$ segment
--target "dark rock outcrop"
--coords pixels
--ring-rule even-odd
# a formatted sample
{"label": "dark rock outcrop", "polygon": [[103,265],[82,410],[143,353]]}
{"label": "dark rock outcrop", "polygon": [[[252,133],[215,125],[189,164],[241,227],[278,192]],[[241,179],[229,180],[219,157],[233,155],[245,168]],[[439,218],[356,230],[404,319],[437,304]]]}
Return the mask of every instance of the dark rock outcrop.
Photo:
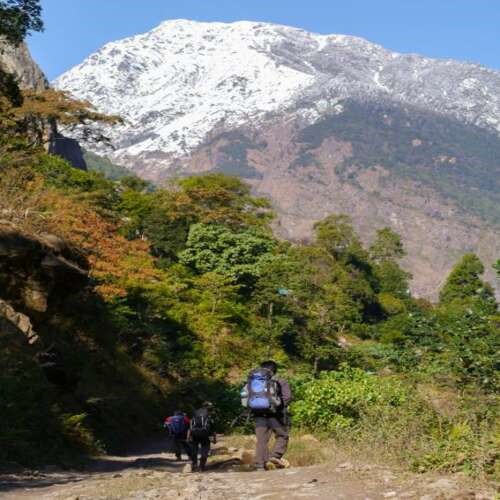
{"label": "dark rock outcrop", "polygon": [[83,170],[87,170],[87,165],[85,160],[83,151],[78,141],[74,139],[66,137],[56,132],[51,138],[48,150],[49,153],[59,156],[65,159],[75,168]]}
{"label": "dark rock outcrop", "polygon": [[11,335],[22,334],[22,338],[25,338],[30,345],[38,343],[40,339],[34,330],[31,321],[29,317],[23,314],[18,312],[4,300],[0,299],[0,331]]}
{"label": "dark rock outcrop", "polygon": [[[46,235],[36,236],[22,232],[10,223],[0,221],[0,298],[11,306],[15,311],[29,316],[46,313],[50,308],[55,307],[59,299],[63,299],[85,286],[88,278],[88,269],[86,261],[78,251],[54,235]],[[4,308],[4,317],[8,316],[12,318],[12,314]]]}
{"label": "dark rock outcrop", "polygon": [[59,322],[72,321],[65,303],[85,291],[88,280],[88,269],[87,262],[78,251],[59,238],[51,234],[33,235],[21,230],[14,225],[0,220],[0,349],[4,349],[5,360],[12,361],[16,355],[30,362],[50,382],[62,390],[70,390],[74,385],[75,377],[68,376],[68,367],[61,353],[61,338],[50,334]]}

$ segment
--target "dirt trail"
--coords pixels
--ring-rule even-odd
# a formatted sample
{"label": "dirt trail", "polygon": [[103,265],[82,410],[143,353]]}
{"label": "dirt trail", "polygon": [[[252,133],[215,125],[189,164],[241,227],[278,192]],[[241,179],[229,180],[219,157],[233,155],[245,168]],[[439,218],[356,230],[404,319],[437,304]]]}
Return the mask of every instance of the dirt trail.
{"label": "dirt trail", "polygon": [[95,459],[82,471],[61,471],[50,468],[40,471],[0,475],[0,498],[9,500],[16,499],[59,499],[69,500],[122,499],[230,500],[237,499],[247,500],[322,499],[371,500],[391,498],[400,499],[438,500],[449,499],[474,499],[478,500],[495,499],[494,493],[490,490],[471,486],[462,476],[415,475],[380,466],[347,462],[263,472],[247,471],[236,455],[228,457],[223,442],[218,444],[210,461],[209,471],[202,473],[183,473],[186,461],[176,462],[172,454],[163,452],[165,443],[159,440],[125,456],[109,456]]}

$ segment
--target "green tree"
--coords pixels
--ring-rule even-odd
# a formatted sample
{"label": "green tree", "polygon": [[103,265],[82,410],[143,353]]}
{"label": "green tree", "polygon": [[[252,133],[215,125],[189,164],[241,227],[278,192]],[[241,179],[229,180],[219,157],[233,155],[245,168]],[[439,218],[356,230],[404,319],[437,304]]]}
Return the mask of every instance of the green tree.
{"label": "green tree", "polygon": [[331,255],[337,259],[352,262],[366,261],[367,254],[363,247],[359,238],[352,226],[351,220],[347,215],[341,214],[333,214],[328,216],[314,225],[316,243],[327,250]]}
{"label": "green tree", "polygon": [[154,206],[154,199],[149,195],[133,187],[125,186],[120,181],[120,185],[125,188],[121,193],[118,209],[121,214],[125,217],[125,223],[122,230],[125,236],[130,239],[139,238],[144,238],[146,232],[145,227],[148,222]]}
{"label": "green tree", "polygon": [[457,375],[461,383],[468,383],[472,382],[493,390],[498,389],[498,351],[500,347],[500,331],[498,327],[497,305],[492,287],[480,278],[484,271],[484,266],[475,254],[466,254],[453,269],[446,281],[440,293],[440,306],[438,310],[438,326],[440,335],[446,340],[447,349],[450,354],[447,363],[448,370]]}
{"label": "green tree", "polygon": [[373,268],[373,272],[378,282],[377,287],[378,291],[382,294],[386,304],[390,302],[395,303],[395,300],[408,298],[409,294],[409,281],[411,278],[411,274],[403,270],[398,263],[398,260],[402,258],[406,253],[400,236],[391,229],[387,227],[377,231],[376,238],[369,250],[370,256],[374,263]]}
{"label": "green tree", "polygon": [[124,231],[128,238],[146,238],[151,245],[152,254],[159,258],[158,266],[166,267],[177,261],[179,255],[186,247],[190,227],[197,223],[222,225],[234,231],[258,227],[271,234],[268,224],[272,216],[267,200],[251,196],[249,187],[239,179],[221,174],[207,174],[174,181],[170,184],[153,192],[127,189],[123,194],[121,209],[127,220]]}
{"label": "green tree", "polygon": [[[165,198],[165,204],[171,211],[179,213],[184,217],[190,218],[192,222],[212,223],[221,224],[234,228],[256,226],[266,227],[273,215],[269,208],[269,203],[267,199],[254,197],[250,193],[250,187],[238,178],[221,174],[211,174],[190,177],[179,180]],[[181,191],[175,189],[176,185]]]}
{"label": "green tree", "polygon": [[390,294],[397,299],[407,299],[410,295],[410,289],[409,280],[411,279],[412,275],[402,269],[396,261],[390,260],[385,260],[373,266],[373,273],[378,282],[377,287],[380,293]]}
{"label": "green tree", "polygon": [[471,299],[479,299],[488,304],[496,311],[496,304],[494,294],[492,287],[481,279],[481,276],[484,272],[484,267],[481,261],[475,254],[470,253],[464,255],[452,270],[440,292],[440,303],[447,304],[458,299],[462,300]]}
{"label": "green tree", "polygon": [[180,261],[199,273],[214,272],[231,277],[239,284],[250,288],[261,274],[263,264],[270,256],[275,244],[273,239],[260,231],[253,229],[247,229],[240,231],[234,231],[223,225],[194,223],[190,228],[185,250],[180,253],[179,257]]}
{"label": "green tree", "polygon": [[306,309],[306,328],[302,331],[301,340],[301,352],[305,359],[312,363],[314,376],[318,374],[321,364],[325,362],[329,368],[335,366],[339,352],[338,340],[340,335],[348,332],[350,326],[361,321],[362,308],[342,286],[328,284],[320,294],[308,303]]}
{"label": "green tree", "polygon": [[388,260],[397,260],[405,256],[406,253],[400,236],[391,229],[387,227],[377,230],[376,238],[369,250],[371,258],[376,262],[380,263],[380,262]]}
{"label": "green tree", "polygon": [[41,18],[42,9],[40,4],[40,0],[0,0],[0,36],[5,37],[11,44],[19,45],[31,31],[43,31],[43,22]]}
{"label": "green tree", "polygon": [[284,359],[283,351],[296,354],[295,345],[296,324],[300,321],[303,315],[299,297],[299,289],[302,278],[300,274],[301,265],[294,253],[294,248],[287,244],[283,244],[277,248],[274,254],[263,261],[260,275],[253,289],[250,302],[247,304],[251,313],[252,334],[266,348],[259,354],[263,357]]}
{"label": "green tree", "polygon": [[312,366],[315,374],[324,366],[331,368],[337,364],[339,351],[337,340],[340,335],[349,333],[354,326],[362,322],[367,311],[374,300],[374,292],[363,271],[346,262],[337,259],[323,247],[304,246],[294,250],[298,261],[295,294],[300,313],[297,319],[299,324],[298,347],[301,354]]}
{"label": "green tree", "polygon": [[460,384],[467,384],[472,382],[487,389],[497,392],[500,388],[500,376],[498,357],[500,349],[500,338],[499,317],[494,315],[496,303],[493,308],[491,303],[475,298],[464,301],[458,299],[442,306],[438,310],[438,334],[445,339],[445,349],[443,353],[446,362],[445,371],[456,376]]}
{"label": "green tree", "polygon": [[205,372],[214,375],[223,375],[233,364],[237,363],[243,349],[241,338],[238,334],[238,325],[241,316],[244,312],[244,308],[239,304],[238,287],[232,278],[212,272],[208,272],[200,276],[196,276],[192,281],[193,286],[189,294],[192,304],[187,311],[187,323],[189,327],[196,335],[203,348]]}

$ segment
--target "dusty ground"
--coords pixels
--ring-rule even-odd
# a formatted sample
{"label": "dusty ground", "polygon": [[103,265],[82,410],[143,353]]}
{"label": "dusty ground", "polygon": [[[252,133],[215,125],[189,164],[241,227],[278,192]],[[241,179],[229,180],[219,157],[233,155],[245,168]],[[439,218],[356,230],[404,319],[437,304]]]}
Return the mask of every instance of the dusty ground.
{"label": "dusty ground", "polygon": [[125,456],[111,456],[95,459],[82,471],[61,471],[51,467],[38,471],[26,471],[0,475],[0,499],[62,499],[66,500],[129,499],[223,500],[234,499],[250,500],[313,499],[351,499],[372,500],[389,498],[400,499],[438,500],[453,499],[495,499],[494,492],[486,487],[473,485],[463,476],[415,475],[377,465],[349,462],[336,462],[308,467],[262,472],[254,472],[242,463],[242,452],[233,449],[229,455],[223,443],[217,445],[211,458],[209,470],[204,473],[192,473],[182,472],[188,462],[176,462],[173,455],[165,452],[164,442],[158,441]]}

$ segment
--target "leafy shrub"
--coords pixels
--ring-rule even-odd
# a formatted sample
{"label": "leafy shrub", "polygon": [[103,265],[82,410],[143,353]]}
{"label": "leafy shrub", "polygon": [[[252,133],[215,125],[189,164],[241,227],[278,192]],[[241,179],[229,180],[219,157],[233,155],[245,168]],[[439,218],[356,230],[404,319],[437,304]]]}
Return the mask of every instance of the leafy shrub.
{"label": "leafy shrub", "polygon": [[[374,375],[357,368],[343,368],[340,372],[325,372],[320,378],[298,383],[297,401],[292,405],[294,421],[302,430],[314,431],[316,435],[333,436],[337,445],[374,460],[402,463],[419,472],[434,470],[453,472],[462,472],[475,476],[498,477],[499,466],[498,439],[498,399],[494,396],[483,396],[477,392],[458,398],[455,411],[449,414],[442,413],[437,405],[418,390],[416,386],[401,378]],[[440,394],[439,386],[432,387]]]}
{"label": "leafy shrub", "polygon": [[97,441],[92,432],[85,424],[85,420],[88,414],[83,413],[79,414],[65,414],[61,416],[61,421],[62,433],[72,446],[76,446],[83,451],[89,454],[93,454],[102,453],[104,450],[102,445]]}
{"label": "leafy shrub", "polygon": [[305,384],[302,390],[302,398],[293,404],[292,409],[295,421],[299,426],[320,432],[335,433],[346,429],[355,425],[360,418],[364,410],[373,405],[387,405],[392,408],[400,405],[409,397],[401,383],[394,379],[377,377],[358,368],[349,368],[345,366],[339,372],[325,372],[317,379]]}
{"label": "leafy shrub", "polygon": [[389,293],[383,292],[378,295],[378,300],[382,309],[386,314],[390,316],[406,312],[406,307],[403,301]]}
{"label": "leafy shrub", "polygon": [[46,460],[52,460],[62,449],[57,418],[54,415],[51,407],[52,395],[50,386],[43,377],[39,368],[32,360],[17,349],[11,349],[2,332],[2,326],[0,322],[0,400],[1,415],[0,422],[0,463],[20,462],[31,465],[37,462],[44,454]]}
{"label": "leafy shrub", "polygon": [[497,480],[500,479],[500,427],[498,398],[494,396],[484,397],[475,392],[475,394],[465,395],[459,399],[457,411],[455,416],[442,422],[439,428],[434,428],[432,433],[426,441],[426,446],[416,453],[410,463],[411,467],[418,471],[435,470],[453,472],[462,472],[475,476],[485,475]]}

